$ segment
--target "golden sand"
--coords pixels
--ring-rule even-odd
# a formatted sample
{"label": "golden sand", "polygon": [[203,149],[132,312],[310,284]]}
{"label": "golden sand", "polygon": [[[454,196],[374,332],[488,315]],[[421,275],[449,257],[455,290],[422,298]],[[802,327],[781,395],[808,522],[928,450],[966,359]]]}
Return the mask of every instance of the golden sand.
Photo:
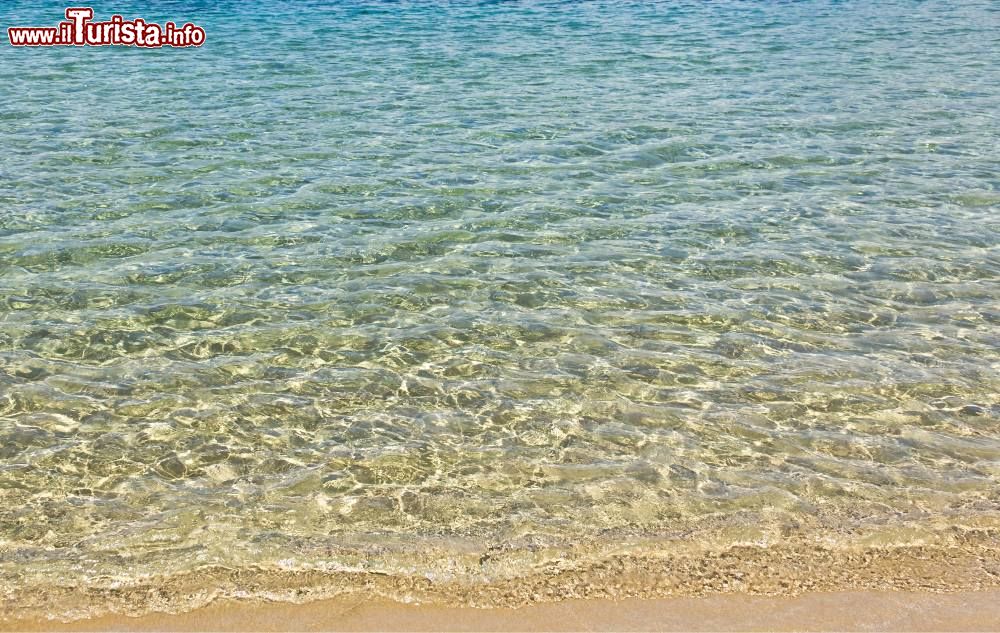
{"label": "golden sand", "polygon": [[681,597],[644,600],[570,600],[512,608],[478,609],[474,608],[400,604],[358,597],[320,601],[306,604],[221,602],[187,613],[174,615],[154,614],[140,617],[110,616],[67,623],[34,620],[0,622],[0,631],[502,631],[831,631],[854,630],[893,631],[1000,631],[1000,589],[980,592],[939,593],[919,592],[816,592],[794,597],[770,597],[733,594],[702,597]]}

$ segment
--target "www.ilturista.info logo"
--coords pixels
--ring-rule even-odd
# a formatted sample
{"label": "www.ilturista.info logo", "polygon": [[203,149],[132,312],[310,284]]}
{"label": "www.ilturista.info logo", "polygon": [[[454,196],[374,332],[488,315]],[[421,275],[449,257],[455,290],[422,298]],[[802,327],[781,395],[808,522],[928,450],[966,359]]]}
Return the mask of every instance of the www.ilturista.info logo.
{"label": "www.ilturista.info logo", "polygon": [[66,20],[53,27],[8,27],[8,36],[12,46],[52,46],[69,45],[82,46],[86,45],[95,46],[121,45],[153,48],[165,46],[178,47],[201,46],[206,40],[205,29],[190,23],[178,26],[173,22],[166,22],[164,26],[154,23],[148,23],[141,18],[126,20],[120,15],[113,15],[107,22],[93,22],[94,12],[90,7],[74,7],[65,9]]}

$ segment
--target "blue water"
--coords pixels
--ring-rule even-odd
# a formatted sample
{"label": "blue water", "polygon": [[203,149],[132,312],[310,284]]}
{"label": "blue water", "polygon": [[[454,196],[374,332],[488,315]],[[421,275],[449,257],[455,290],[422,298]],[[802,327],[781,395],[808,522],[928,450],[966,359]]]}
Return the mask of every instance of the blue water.
{"label": "blue water", "polygon": [[[241,595],[288,596],[277,585],[303,573],[396,576],[481,585],[529,575],[558,560],[585,570],[615,555],[660,556],[734,546],[852,548],[986,544],[974,556],[995,565],[1000,515],[1000,5],[993,1],[923,2],[176,2],[93,2],[96,16],[197,23],[208,33],[201,49],[0,48],[0,591],[6,611],[98,608],[122,587],[159,586],[161,603],[136,589],[131,609],[203,603],[222,580],[211,575],[197,591],[174,580],[206,568],[275,573],[269,592],[240,587]],[[65,5],[14,0],[0,6],[0,27],[56,24]]]}

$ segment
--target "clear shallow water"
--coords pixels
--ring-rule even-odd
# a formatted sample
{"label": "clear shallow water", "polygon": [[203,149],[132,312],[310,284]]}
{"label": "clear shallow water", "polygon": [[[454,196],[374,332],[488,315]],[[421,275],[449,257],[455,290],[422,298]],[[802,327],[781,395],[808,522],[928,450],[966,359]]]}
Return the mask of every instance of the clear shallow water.
{"label": "clear shallow water", "polygon": [[[8,610],[55,585],[112,585],[205,568],[366,572],[482,582],[524,575],[546,561],[799,542],[828,548],[947,543],[975,527],[986,559],[995,560],[1000,498],[999,124],[1000,12],[993,2],[925,3],[331,3],[175,3],[150,11],[136,3],[94,4],[96,14],[196,22],[209,33],[202,50],[0,49],[0,439],[0,576]],[[2,25],[54,25],[64,6],[4,5]]]}

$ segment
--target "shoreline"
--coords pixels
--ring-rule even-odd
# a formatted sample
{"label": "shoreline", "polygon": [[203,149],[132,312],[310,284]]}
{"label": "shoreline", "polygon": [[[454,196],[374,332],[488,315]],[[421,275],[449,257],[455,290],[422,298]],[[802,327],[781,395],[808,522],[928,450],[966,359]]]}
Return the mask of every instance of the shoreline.
{"label": "shoreline", "polygon": [[[417,615],[453,611],[464,621],[474,614],[544,613],[560,604],[650,604],[697,605],[699,601],[723,601],[715,609],[724,611],[740,601],[778,601],[769,610],[816,600],[818,596],[861,596],[865,613],[878,606],[871,596],[950,596],[950,602],[987,593],[1000,605],[1000,553],[991,530],[963,532],[963,544],[832,549],[789,543],[767,547],[737,546],[713,550],[620,554],[593,560],[563,558],[523,569],[496,552],[495,571],[507,570],[487,580],[456,576],[435,578],[415,573],[391,574],[381,570],[350,571],[207,567],[176,575],[151,576],[129,582],[119,578],[92,576],[85,585],[38,583],[24,576],[0,581],[0,630],[60,630],[60,622],[102,622],[113,629],[153,620],[161,625],[207,618],[221,608],[229,610],[227,617],[190,625],[195,629],[220,630],[230,616],[239,622],[241,613],[252,611],[291,609],[277,622],[322,616],[319,605],[393,605],[407,609],[420,604]],[[619,629],[629,623],[617,619],[609,627]],[[934,611],[916,603],[906,610]],[[850,600],[841,607],[849,611],[858,609]],[[996,614],[994,628],[1000,628],[1000,613]]]}
{"label": "shoreline", "polygon": [[619,630],[642,631],[730,631],[734,630],[807,631],[865,630],[922,631],[1000,631],[1000,588],[983,591],[946,593],[898,591],[811,592],[796,596],[755,596],[736,593],[697,597],[685,596],[650,599],[574,599],[534,604],[518,608],[480,608],[400,603],[357,595],[300,604],[225,600],[181,614],[155,613],[137,617],[110,615],[64,623],[38,619],[0,621],[0,631],[48,632],[53,631],[292,631],[596,631]]}

